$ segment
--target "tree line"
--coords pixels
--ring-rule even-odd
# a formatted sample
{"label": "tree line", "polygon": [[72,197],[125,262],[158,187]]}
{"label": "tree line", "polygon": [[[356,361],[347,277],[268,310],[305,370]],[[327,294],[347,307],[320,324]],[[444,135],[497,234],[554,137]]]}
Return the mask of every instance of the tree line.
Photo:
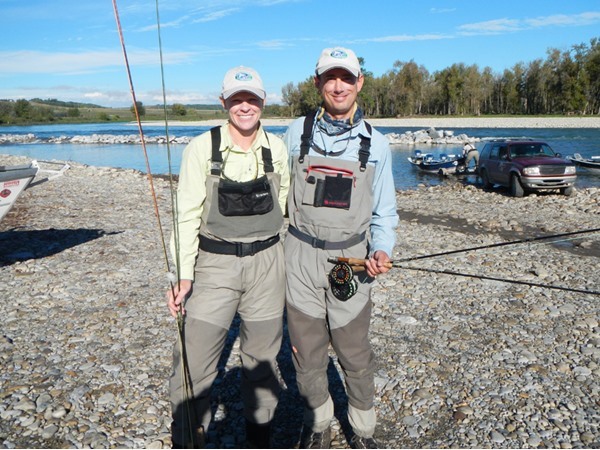
{"label": "tree line", "polygon": [[[366,69],[364,59],[359,57],[365,81],[358,100],[367,117],[522,115],[600,115],[600,38],[594,38],[587,44],[576,45],[565,51],[550,48],[545,59],[537,59],[528,63],[520,62],[500,73],[495,73],[488,67],[481,69],[476,65],[456,63],[442,70],[431,73],[413,60],[407,62],[396,61],[390,70],[378,78]],[[103,108],[98,105],[37,99],[0,100],[0,124],[18,124],[67,122],[125,121],[134,118],[135,108]],[[287,83],[282,89],[283,104],[267,105],[264,112],[265,117],[299,117],[318,107],[322,101],[314,85],[312,74],[299,84]],[[221,105],[192,105],[172,104],[168,110],[169,117],[181,120],[196,120],[224,117]],[[158,120],[163,117],[162,106],[147,107],[138,101],[138,114]]]}
{"label": "tree line", "polygon": [[[440,71],[431,73],[413,60],[407,62],[395,61],[393,68],[380,77],[376,77],[366,69],[364,59],[359,57],[365,80],[359,99],[359,103],[368,117],[395,117],[429,115],[479,116],[484,115],[600,115],[600,40],[594,37],[588,44],[576,45],[566,51],[549,49],[545,60],[540,58],[528,63],[520,62],[500,73],[495,73],[488,67],[481,69],[476,65],[454,64]],[[282,88],[282,98],[290,117],[303,115],[319,106],[321,100],[311,75],[304,81],[297,84],[289,83]]]}

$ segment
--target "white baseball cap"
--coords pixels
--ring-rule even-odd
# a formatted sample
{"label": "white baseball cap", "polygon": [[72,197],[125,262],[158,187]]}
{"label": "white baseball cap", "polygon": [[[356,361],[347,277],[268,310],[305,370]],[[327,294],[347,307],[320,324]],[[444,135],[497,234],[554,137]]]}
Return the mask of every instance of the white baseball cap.
{"label": "white baseball cap", "polygon": [[349,49],[341,47],[336,47],[332,48],[327,48],[323,50],[316,66],[316,72],[318,76],[325,72],[334,68],[340,68],[344,69],[357,77],[360,75],[361,71],[358,59],[353,51]]}
{"label": "white baseball cap", "polygon": [[239,92],[246,91],[251,93],[264,100],[266,95],[261,77],[259,75],[254,69],[242,66],[238,66],[228,71],[223,80],[221,96],[225,99]]}

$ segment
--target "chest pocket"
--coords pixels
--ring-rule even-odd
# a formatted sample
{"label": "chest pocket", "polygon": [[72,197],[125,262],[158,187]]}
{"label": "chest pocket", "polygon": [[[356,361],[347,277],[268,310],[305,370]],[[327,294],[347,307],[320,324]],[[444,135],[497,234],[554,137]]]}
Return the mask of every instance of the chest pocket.
{"label": "chest pocket", "polygon": [[[218,185],[218,207],[220,214],[227,217],[236,216],[246,216],[267,214],[273,210],[274,202],[270,183],[266,174],[253,180],[245,182],[239,182],[221,178]],[[212,143],[212,160],[211,175],[221,176],[223,161],[220,150],[220,127],[215,127],[210,130]],[[270,148],[266,147],[262,147],[262,156],[265,174],[275,171],[274,170]]]}
{"label": "chest pocket", "polygon": [[266,175],[263,175],[255,180],[244,182],[238,182],[220,179],[218,189],[218,204],[219,212],[224,216],[238,216],[261,215],[272,211],[274,203],[271,191],[271,187]]}
{"label": "chest pocket", "polygon": [[322,165],[312,165],[307,168],[306,183],[302,203],[316,207],[321,207],[345,209],[350,209],[353,189],[357,183],[352,170]]}

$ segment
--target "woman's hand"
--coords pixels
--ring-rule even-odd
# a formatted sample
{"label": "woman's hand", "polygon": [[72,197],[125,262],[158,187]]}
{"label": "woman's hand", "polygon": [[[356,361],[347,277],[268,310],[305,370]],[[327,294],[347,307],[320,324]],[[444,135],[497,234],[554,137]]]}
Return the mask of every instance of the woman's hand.
{"label": "woman's hand", "polygon": [[191,290],[192,286],[192,280],[181,280],[177,283],[172,288],[167,291],[167,305],[170,312],[172,316],[176,318],[179,312],[183,315],[185,315],[185,310],[183,306],[185,298]]}

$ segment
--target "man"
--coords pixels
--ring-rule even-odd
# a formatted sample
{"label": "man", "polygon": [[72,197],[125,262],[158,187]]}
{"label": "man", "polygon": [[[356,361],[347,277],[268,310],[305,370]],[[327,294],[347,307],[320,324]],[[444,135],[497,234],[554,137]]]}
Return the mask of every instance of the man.
{"label": "man", "polygon": [[474,171],[477,172],[479,160],[479,153],[476,148],[473,144],[467,141],[463,147],[463,155],[465,158],[465,166],[466,170],[469,170],[470,162],[474,159]]}
{"label": "man", "polygon": [[243,369],[241,386],[246,424],[246,438],[250,446],[264,448],[269,446],[270,425],[277,402],[280,388],[277,375],[276,357],[281,345],[285,287],[283,249],[280,236],[283,226],[283,215],[289,184],[288,154],[282,140],[261,128],[260,119],[266,97],[261,78],[255,70],[240,66],[227,71],[223,81],[221,101],[229,116],[227,123],[193,139],[183,152],[177,196],[177,232],[172,240],[173,257],[178,262],[180,282],[168,296],[168,306],[172,315],[185,314],[184,342],[174,348],[174,370],[170,380],[170,396],[173,414],[172,435],[175,446],[198,446],[211,420],[210,388],[217,375],[217,366],[233,318],[237,312],[241,318],[240,335],[240,351]]}
{"label": "man", "polygon": [[[387,271],[395,240],[395,228],[398,221],[388,139],[365,122],[356,101],[364,82],[358,59],[351,50],[343,48],[324,49],[316,65],[315,84],[324,102],[316,113],[296,120],[290,126],[284,138],[292,159],[292,179],[288,201],[290,225],[284,246],[286,262],[286,301],[288,325],[298,386],[305,403],[300,448],[328,448],[330,441],[330,422],[333,417],[333,403],[329,394],[327,374],[329,343],[333,348],[344,373],[349,402],[348,417],[354,432],[351,443],[354,448],[377,448],[373,436],[376,424],[374,404],[374,355],[368,337],[371,309],[370,290],[375,277]],[[366,269],[342,289],[330,281],[328,275],[334,266],[328,259],[341,256],[366,259]]]}

